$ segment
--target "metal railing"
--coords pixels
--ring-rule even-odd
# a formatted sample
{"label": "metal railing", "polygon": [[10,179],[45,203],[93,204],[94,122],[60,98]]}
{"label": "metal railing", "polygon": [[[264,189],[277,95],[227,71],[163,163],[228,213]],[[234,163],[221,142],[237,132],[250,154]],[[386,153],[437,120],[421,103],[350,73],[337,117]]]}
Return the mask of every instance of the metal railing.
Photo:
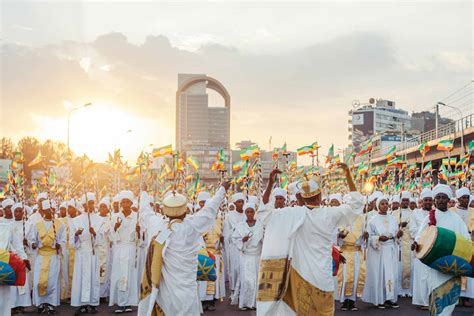
{"label": "metal railing", "polygon": [[[442,138],[449,135],[454,135],[455,138],[460,137],[461,133],[467,129],[467,128],[474,127],[474,112],[460,119],[449,124],[443,125],[435,129],[425,132],[421,134],[405,140],[400,143],[396,145],[396,151],[401,152],[410,149],[416,148],[424,142],[428,142],[434,140]],[[390,148],[385,147],[383,148],[378,148],[373,150],[371,154],[372,160],[380,157],[385,156],[389,149]],[[367,157],[359,157],[361,156],[355,158],[355,165],[363,161],[363,160],[367,160]]]}

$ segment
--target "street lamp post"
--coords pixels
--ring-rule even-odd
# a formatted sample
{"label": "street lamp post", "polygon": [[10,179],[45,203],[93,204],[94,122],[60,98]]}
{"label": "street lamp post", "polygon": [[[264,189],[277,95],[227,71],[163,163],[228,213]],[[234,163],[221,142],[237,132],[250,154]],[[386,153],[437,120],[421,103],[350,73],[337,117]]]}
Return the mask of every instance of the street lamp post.
{"label": "street lamp post", "polygon": [[68,159],[70,156],[70,117],[72,113],[73,112],[81,108],[86,107],[92,105],[92,104],[93,103],[89,102],[82,105],[83,106],[76,107],[72,109],[68,112],[67,125],[67,141]]}
{"label": "street lamp post", "polygon": [[461,132],[461,153],[460,158],[461,156],[461,159],[464,154],[464,131],[463,116],[462,112],[459,108],[440,102],[438,102],[437,105],[448,107],[457,111],[460,116]]}

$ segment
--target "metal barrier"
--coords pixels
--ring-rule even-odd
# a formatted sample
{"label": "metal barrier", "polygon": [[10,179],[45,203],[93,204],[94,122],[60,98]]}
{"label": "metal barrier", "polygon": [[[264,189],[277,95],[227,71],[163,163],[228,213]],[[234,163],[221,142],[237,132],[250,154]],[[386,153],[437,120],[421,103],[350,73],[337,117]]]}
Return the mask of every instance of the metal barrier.
{"label": "metal barrier", "polygon": [[[423,133],[414,137],[407,139],[403,142],[396,145],[396,151],[399,152],[417,147],[424,142],[427,142],[445,137],[446,136],[454,134],[454,138],[460,137],[461,133],[468,128],[474,127],[474,112],[460,119],[449,124],[438,127],[438,129],[434,129]],[[384,156],[390,148],[385,147],[383,148],[378,148],[372,151],[371,157],[374,159]],[[354,163],[357,164],[367,159],[367,157],[361,157],[355,157]]]}

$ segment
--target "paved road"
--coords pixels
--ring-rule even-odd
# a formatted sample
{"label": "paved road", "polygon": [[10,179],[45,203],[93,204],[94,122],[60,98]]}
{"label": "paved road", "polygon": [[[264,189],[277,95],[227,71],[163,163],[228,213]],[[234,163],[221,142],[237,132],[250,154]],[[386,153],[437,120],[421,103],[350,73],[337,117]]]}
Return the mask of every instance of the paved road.
{"label": "paved road", "polygon": [[[349,315],[353,316],[358,315],[395,315],[399,316],[412,315],[429,315],[426,311],[419,310],[415,306],[411,305],[411,299],[404,298],[399,300],[400,308],[392,310],[380,310],[374,307],[364,303],[358,303],[359,312],[352,312],[348,311],[344,312],[340,311],[339,304],[336,304],[336,315],[344,316]],[[219,302],[216,306],[216,311],[212,312],[206,312],[205,315],[209,315],[250,316],[256,315],[256,311],[239,311],[238,307],[230,305],[228,301]],[[454,315],[457,316],[470,316],[474,315],[474,307],[472,308],[456,308]],[[74,315],[74,309],[68,305],[62,304],[58,310],[58,315]],[[95,315],[114,315],[114,308],[107,306],[104,302],[99,308],[100,313]],[[32,312],[23,315],[40,315],[33,312],[33,309],[28,309]],[[125,316],[135,316],[136,312],[123,314]]]}

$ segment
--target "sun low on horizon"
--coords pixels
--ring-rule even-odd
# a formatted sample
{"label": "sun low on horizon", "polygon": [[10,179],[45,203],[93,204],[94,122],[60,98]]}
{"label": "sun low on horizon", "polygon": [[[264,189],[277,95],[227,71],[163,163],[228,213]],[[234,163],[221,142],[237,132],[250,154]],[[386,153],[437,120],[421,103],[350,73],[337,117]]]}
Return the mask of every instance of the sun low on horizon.
{"label": "sun low on horizon", "polygon": [[170,120],[166,118],[148,118],[136,115],[125,106],[106,102],[92,100],[88,102],[76,102],[64,101],[64,116],[55,118],[35,115],[34,120],[36,121],[38,138],[42,141],[49,139],[67,144],[68,123],[67,118],[70,112],[69,129],[69,144],[72,151],[79,156],[85,154],[94,161],[99,162],[107,161],[108,153],[113,153],[115,149],[120,149],[123,159],[133,163],[142,151],[149,152],[154,147],[158,147],[172,143],[174,139],[174,132],[170,124]]}

